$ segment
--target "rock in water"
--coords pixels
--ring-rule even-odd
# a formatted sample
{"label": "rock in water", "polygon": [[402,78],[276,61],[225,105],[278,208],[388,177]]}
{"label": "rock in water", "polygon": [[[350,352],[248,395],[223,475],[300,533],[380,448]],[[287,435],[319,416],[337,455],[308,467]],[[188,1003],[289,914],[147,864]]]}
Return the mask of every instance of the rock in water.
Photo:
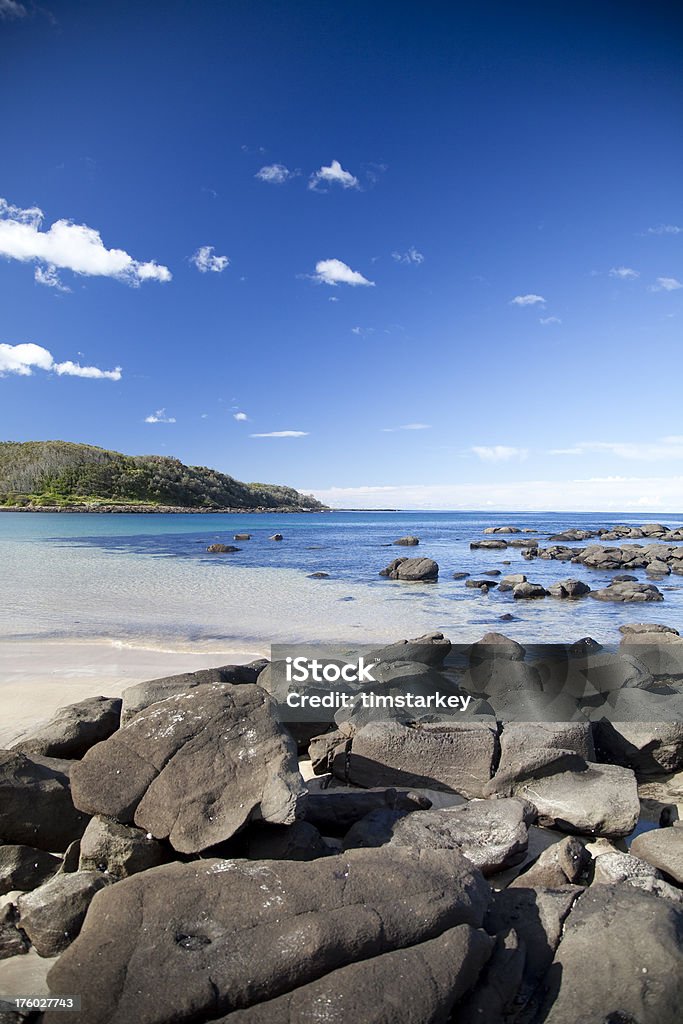
{"label": "rock in water", "polygon": [[174,695],[141,711],[108,740],[91,749],[71,773],[75,802],[80,809],[114,818],[124,824],[135,824],[157,838],[168,838],[176,851],[193,854],[231,837],[253,817],[285,825],[294,821],[298,798],[304,793],[293,741],[276,720],[270,698],[260,686],[213,683]]}
{"label": "rock in water", "polygon": [[119,728],[122,701],[118,698],[109,698],[98,696],[59,709],[52,719],[12,747],[13,750],[27,754],[58,758],[74,759],[81,758],[91,746],[106,739]]}
{"label": "rock in water", "polygon": [[232,553],[237,552],[241,549],[232,545],[228,545],[221,543],[215,543],[210,545],[206,549],[208,553],[216,554],[221,553]]}
{"label": "rock in water", "polygon": [[439,567],[434,560],[427,558],[396,558],[386,568],[380,571],[379,575],[388,577],[395,580],[410,581],[432,581],[438,579]]}
{"label": "rock in water", "polygon": [[462,924],[480,928],[492,893],[481,874],[455,850],[359,850],[310,862],[222,860],[214,859],[158,867],[124,880],[95,897],[80,936],[51,969],[47,982],[52,993],[80,992],[83,1014],[46,1014],[46,1024],[88,1020],[88,1024],[194,1022],[276,998],[360,960],[366,965],[382,954],[418,945]]}
{"label": "rock in water", "polygon": [[394,545],[403,546],[417,546],[419,543],[419,538],[411,535],[407,535],[398,539],[393,542]]}
{"label": "rock in water", "polygon": [[89,817],[76,809],[72,801],[69,777],[60,769],[35,761],[24,754],[11,751],[0,751],[0,843],[20,844],[50,851],[64,851],[73,840],[81,837]]}

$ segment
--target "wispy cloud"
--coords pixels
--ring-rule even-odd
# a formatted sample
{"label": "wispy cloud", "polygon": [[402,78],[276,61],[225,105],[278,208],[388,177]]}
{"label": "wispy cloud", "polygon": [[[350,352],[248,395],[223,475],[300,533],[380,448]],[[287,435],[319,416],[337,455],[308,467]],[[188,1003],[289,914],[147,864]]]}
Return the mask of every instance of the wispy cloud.
{"label": "wispy cloud", "polygon": [[493,445],[491,446],[474,446],[470,449],[473,454],[483,461],[490,462],[496,462],[516,460],[524,461],[528,456],[528,449],[518,447],[502,445]]}
{"label": "wispy cloud", "polygon": [[672,277],[658,277],[655,284],[651,286],[650,290],[654,292],[663,291],[674,291],[683,288],[683,283]]}
{"label": "wispy cloud", "polygon": [[423,423],[417,422],[415,423],[410,423],[388,428],[382,428],[382,432],[412,431],[431,429],[431,425]]}
{"label": "wispy cloud", "polygon": [[254,438],[297,438],[309,436],[309,432],[294,430],[282,430],[280,431],[275,431],[249,434],[249,437]]}
{"label": "wispy cloud", "polygon": [[229,265],[230,261],[227,256],[216,256],[214,246],[202,246],[190,257],[190,261],[200,272],[205,273],[209,272],[220,273],[224,271]]}
{"label": "wispy cloud", "polygon": [[122,249],[106,249],[98,231],[85,225],[78,225],[66,219],[55,221],[47,231],[41,230],[44,213],[37,207],[25,209],[10,205],[5,199],[0,199],[0,255],[23,262],[35,262],[50,268],[68,269],[79,275],[111,277],[133,285],[149,280],[164,282],[170,281],[172,276],[168,268],[153,262],[138,262]]}
{"label": "wispy cloud", "polygon": [[167,416],[165,408],[161,408],[146,417],[145,418],[144,422],[151,424],[176,424],[176,418],[174,417]]}
{"label": "wispy cloud", "polygon": [[661,224],[655,227],[651,227],[647,229],[647,234],[658,235],[677,235],[683,233],[683,227],[672,224]]}
{"label": "wispy cloud", "polygon": [[517,295],[509,303],[521,307],[532,306],[538,304],[545,304],[546,301],[544,297],[536,294],[530,293],[531,294]]}
{"label": "wispy cloud", "polygon": [[358,336],[365,337],[369,336],[375,333],[375,329],[371,327],[355,326],[351,328],[351,333]]}
{"label": "wispy cloud", "polygon": [[248,420],[247,414],[241,411],[232,414],[234,419],[239,422],[244,422]]}
{"label": "wispy cloud", "polygon": [[0,19],[22,18],[26,16],[27,11],[24,5],[14,0],[0,0]]}
{"label": "wispy cloud", "polygon": [[610,442],[600,441],[580,442],[571,448],[550,450],[549,454],[556,455],[570,455],[574,456],[590,454],[605,454],[622,459],[641,461],[658,461],[670,459],[676,460],[683,459],[683,435],[669,435],[650,442]]}
{"label": "wispy cloud", "polygon": [[359,188],[359,180],[347,170],[343,169],[339,161],[333,159],[329,166],[322,166],[316,171],[312,173],[309,179],[308,188],[315,191],[327,191],[326,186],[333,184],[338,184],[344,189],[355,189]]}
{"label": "wispy cloud", "polygon": [[407,251],[403,253],[396,251],[392,252],[392,258],[395,262],[406,265],[418,265],[423,263],[425,258],[423,254],[417,250],[413,245]]}
{"label": "wispy cloud", "polygon": [[374,282],[367,279],[359,272],[352,270],[348,265],[337,259],[326,259],[316,263],[314,279],[325,284],[335,286],[339,284],[347,284],[353,286],[374,286]]}
{"label": "wispy cloud", "polygon": [[62,376],[70,376],[93,379],[106,379],[116,381],[120,380],[122,375],[121,366],[107,372],[93,366],[84,366],[72,361],[56,362],[48,349],[32,343],[22,343],[16,345],[0,344],[0,377],[10,373],[22,376],[31,376],[34,369],[39,369]]}
{"label": "wispy cloud", "polygon": [[612,267],[609,271],[609,276],[615,278],[623,280],[631,280],[639,277],[640,273],[632,268],[624,266],[620,266],[618,267]]}
{"label": "wispy cloud", "polygon": [[51,266],[42,267],[40,265],[35,268],[34,274],[34,278],[36,282],[46,287],[52,288],[60,292],[66,293],[72,292],[70,288],[62,283],[55,267]]}
{"label": "wispy cloud", "polygon": [[557,316],[539,317],[539,324],[546,325],[561,324],[562,320]]}
{"label": "wispy cloud", "polygon": [[290,171],[284,164],[276,163],[261,167],[255,175],[257,179],[263,182],[271,184],[282,184],[294,177],[298,176],[299,171]]}

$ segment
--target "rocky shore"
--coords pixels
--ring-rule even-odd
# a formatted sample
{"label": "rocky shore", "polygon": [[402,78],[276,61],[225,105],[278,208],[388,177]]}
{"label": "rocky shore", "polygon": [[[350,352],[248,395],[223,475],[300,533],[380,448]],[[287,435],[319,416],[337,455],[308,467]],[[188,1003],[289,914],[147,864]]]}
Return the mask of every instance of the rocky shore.
{"label": "rocky shore", "polygon": [[[561,1024],[620,1022],[671,1024],[680,1020],[683,929],[683,729],[683,638],[669,626],[637,623],[622,627],[619,645],[606,650],[587,637],[565,648],[534,650],[494,632],[463,648],[437,632],[373,651],[374,681],[316,687],[311,693],[427,697],[471,697],[466,708],[446,714],[390,706],[372,713],[360,704],[304,714],[289,707],[285,663],[260,660],[135,684],[118,699],[99,697],[73,704],[0,755],[0,959],[21,958],[31,949],[51,964],[47,981],[52,996],[79,995],[81,1011],[46,1010],[41,1021],[88,1024],[229,1022],[235,1024],[326,1022]],[[36,1013],[5,1006],[1,1024],[14,1024]]]}
{"label": "rocky shore", "polygon": [[25,504],[0,504],[0,512],[55,513],[74,513],[169,514],[249,514],[275,513],[279,514],[321,512],[332,511],[326,508],[314,509],[302,507],[213,507],[207,508],[149,504],[109,504],[96,502],[88,503],[70,503],[66,505],[48,505],[29,502]]}

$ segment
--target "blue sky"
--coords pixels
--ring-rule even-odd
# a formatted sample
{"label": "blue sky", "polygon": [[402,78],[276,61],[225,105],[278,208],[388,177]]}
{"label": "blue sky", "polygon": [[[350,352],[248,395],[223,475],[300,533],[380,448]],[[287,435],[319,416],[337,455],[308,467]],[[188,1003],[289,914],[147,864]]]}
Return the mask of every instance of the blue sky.
{"label": "blue sky", "polygon": [[291,483],[344,507],[555,508],[683,511],[683,430],[680,363],[683,266],[681,11],[671,3],[547,3],[357,2],[92,2],[0,0],[0,79],[3,113],[0,208],[0,438],[84,441],[132,453],[163,453],[221,469],[241,479]]}

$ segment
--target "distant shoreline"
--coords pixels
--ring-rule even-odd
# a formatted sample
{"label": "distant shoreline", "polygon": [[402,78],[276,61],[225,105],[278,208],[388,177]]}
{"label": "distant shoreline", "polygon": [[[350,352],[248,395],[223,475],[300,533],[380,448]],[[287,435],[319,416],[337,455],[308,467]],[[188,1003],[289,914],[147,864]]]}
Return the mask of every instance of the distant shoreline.
{"label": "distant shoreline", "polygon": [[48,506],[4,505],[0,506],[0,512],[42,513],[119,514],[291,514],[312,513],[316,514],[335,511],[329,508],[317,509],[310,509],[303,507],[259,507],[253,508],[231,507],[209,508],[191,508],[180,506],[161,506],[140,504],[122,505],[111,505],[71,504],[67,506]]}

